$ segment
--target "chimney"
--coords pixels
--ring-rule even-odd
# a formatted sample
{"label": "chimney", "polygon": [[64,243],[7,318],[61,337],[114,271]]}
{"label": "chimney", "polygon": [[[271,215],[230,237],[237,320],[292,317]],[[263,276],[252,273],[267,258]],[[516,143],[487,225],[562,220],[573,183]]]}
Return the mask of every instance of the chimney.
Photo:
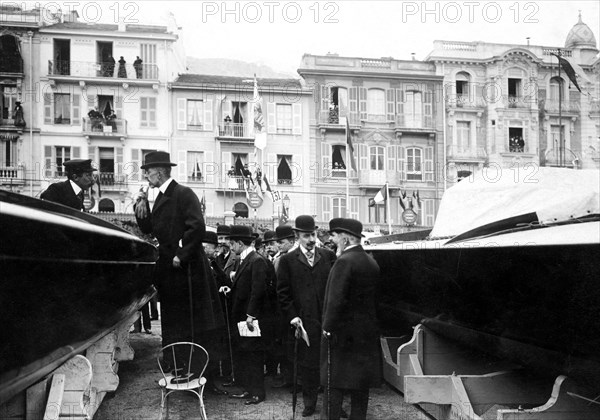
{"label": "chimney", "polygon": [[411,57],[414,62],[416,59],[416,53],[412,52],[414,53],[411,53]]}
{"label": "chimney", "polygon": [[78,22],[78,20],[79,16],[77,11],[76,10],[72,10],[68,13],[64,13],[62,18],[63,22],[67,23],[68,22]]}

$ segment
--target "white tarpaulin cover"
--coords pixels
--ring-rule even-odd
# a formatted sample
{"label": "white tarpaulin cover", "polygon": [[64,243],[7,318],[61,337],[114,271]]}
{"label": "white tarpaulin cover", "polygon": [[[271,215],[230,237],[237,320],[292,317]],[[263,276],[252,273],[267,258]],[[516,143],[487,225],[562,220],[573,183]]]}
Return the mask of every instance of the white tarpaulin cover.
{"label": "white tarpaulin cover", "polygon": [[597,170],[576,170],[563,168],[536,167],[532,166],[505,169],[493,168],[485,168],[473,177],[467,178],[447,190],[442,199],[436,221],[430,236],[434,238],[439,237],[454,236],[487,224],[523,214],[536,212],[541,223],[546,223],[569,220],[591,214],[600,214],[599,190],[600,174]]}

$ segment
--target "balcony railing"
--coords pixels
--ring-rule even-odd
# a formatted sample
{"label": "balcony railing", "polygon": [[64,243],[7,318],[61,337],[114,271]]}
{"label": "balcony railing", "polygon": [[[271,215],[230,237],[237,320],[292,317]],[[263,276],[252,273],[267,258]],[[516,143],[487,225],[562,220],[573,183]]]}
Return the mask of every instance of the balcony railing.
{"label": "balcony railing", "polygon": [[[336,125],[338,124],[344,126],[345,122],[344,118],[340,119],[339,114],[337,109],[333,109],[331,110],[326,110],[320,111],[319,115],[319,119],[318,124],[329,124]],[[360,125],[360,122],[358,114],[354,113],[352,114],[348,114],[347,117],[351,125]]]}
{"label": "balcony railing", "polygon": [[509,96],[503,98],[503,104],[505,108],[531,108],[534,103],[536,102],[533,98],[524,96]]}
{"label": "balcony railing", "polygon": [[219,137],[247,138],[249,135],[249,130],[247,124],[241,123],[220,123],[217,128]]}
{"label": "balcony railing", "polygon": [[22,183],[24,182],[24,170],[23,166],[15,165],[10,165],[6,166],[0,166],[0,179],[5,180],[3,181],[9,180],[13,182]]}
{"label": "balcony railing", "polygon": [[446,97],[446,102],[448,106],[460,108],[481,108],[485,107],[485,102],[483,98],[478,96],[474,98],[471,98],[467,95],[450,95]]}
{"label": "balcony railing", "polygon": [[449,145],[447,148],[447,157],[451,159],[482,159],[486,158],[486,153],[484,148],[478,147],[464,147]]}
{"label": "balcony railing", "polygon": [[99,136],[121,136],[127,134],[127,120],[121,119],[111,119],[111,120],[83,117],[83,131],[85,134]]}
{"label": "balcony railing", "polygon": [[245,182],[249,183],[251,181],[241,176],[229,176],[227,180],[227,184],[226,185],[227,189],[237,191],[243,191],[245,190],[244,186],[244,182]]}
{"label": "balcony railing", "polygon": [[396,119],[396,126],[402,128],[432,129],[434,128],[432,116],[415,116],[403,114],[404,115],[398,115]]}
{"label": "balcony railing", "polygon": [[98,175],[98,181],[101,186],[108,187],[117,185],[121,185],[125,184],[126,175],[122,174],[116,174],[113,172],[99,172]]}
{"label": "balcony railing", "polygon": [[57,60],[48,60],[48,75],[57,76],[99,77],[150,80],[158,80],[158,66],[154,64],[142,64],[136,68],[131,63],[126,63],[123,70],[118,64],[89,62]]}
{"label": "balcony railing", "polygon": [[[580,112],[580,107],[579,102],[575,101],[562,101],[560,108],[561,108],[562,112],[567,112],[576,113]],[[546,100],[544,104],[544,111],[551,113],[559,113],[559,100]]]}

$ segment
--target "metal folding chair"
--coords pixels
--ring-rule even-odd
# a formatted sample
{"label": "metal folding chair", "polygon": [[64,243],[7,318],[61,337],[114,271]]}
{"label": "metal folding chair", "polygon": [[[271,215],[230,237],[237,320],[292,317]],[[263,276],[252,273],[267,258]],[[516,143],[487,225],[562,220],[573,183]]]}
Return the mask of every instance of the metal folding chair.
{"label": "metal folding chair", "polygon": [[[195,343],[189,342],[176,342],[163,347],[157,357],[157,361],[163,377],[158,383],[161,389],[161,400],[160,419],[162,419],[164,407],[167,405],[167,418],[168,416],[168,403],[167,399],[170,394],[179,391],[191,392],[198,397],[199,401],[202,418],[207,420],[203,399],[204,387],[207,379],[203,376],[209,361],[209,356],[207,351],[201,346]],[[166,368],[167,363],[173,364]],[[167,372],[164,370],[174,368]]]}

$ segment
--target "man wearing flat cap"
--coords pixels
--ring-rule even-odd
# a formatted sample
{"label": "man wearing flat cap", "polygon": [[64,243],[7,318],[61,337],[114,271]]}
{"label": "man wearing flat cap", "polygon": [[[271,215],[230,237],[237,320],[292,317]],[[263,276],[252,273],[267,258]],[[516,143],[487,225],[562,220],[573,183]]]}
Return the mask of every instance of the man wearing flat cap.
{"label": "man wearing flat cap", "polygon": [[42,199],[61,204],[77,210],[86,211],[83,203],[84,199],[84,191],[91,187],[94,183],[93,172],[97,170],[91,166],[91,159],[74,159],[63,162],[68,180],[51,184],[40,196]]}
{"label": "man wearing flat cap", "polygon": [[327,281],[323,309],[321,352],[321,385],[328,387],[324,397],[324,413],[327,419],[340,419],[343,394],[348,393],[351,397],[351,408],[350,419],[366,419],[370,386],[379,386],[381,381],[379,339],[376,320],[375,293],[379,279],[380,269],[374,259],[365,252],[361,245],[362,225],[357,219],[335,218],[330,221],[330,231],[333,242],[337,245],[338,257],[332,268]]}
{"label": "man wearing flat cap", "polygon": [[200,203],[198,197],[190,188],[180,185],[170,176],[172,167],[177,165],[170,162],[170,154],[160,151],[154,151],[147,154],[141,167],[151,187],[160,189],[151,211],[144,193],[138,196],[134,209],[138,225],[143,233],[152,233],[159,241],[159,259],[156,266],[154,281],[161,298],[162,345],[183,341],[194,341],[206,348],[209,353],[211,361],[219,361],[225,353],[226,337],[223,333],[224,319],[216,285],[202,243],[205,232],[205,225]]}
{"label": "man wearing flat cap", "polygon": [[[281,309],[288,326],[288,349],[293,349],[296,329],[302,324],[308,335],[310,346],[303,340],[299,341],[297,349],[298,366],[301,379],[304,404],[304,409],[302,413],[304,417],[312,416],[315,412],[318,393],[319,381],[321,326],[323,303],[328,276],[336,258],[334,253],[327,249],[316,247],[316,226],[313,217],[309,215],[302,215],[295,218],[295,239],[299,246],[281,257],[277,272],[277,292]],[[293,352],[288,351],[289,360],[293,360]]]}

